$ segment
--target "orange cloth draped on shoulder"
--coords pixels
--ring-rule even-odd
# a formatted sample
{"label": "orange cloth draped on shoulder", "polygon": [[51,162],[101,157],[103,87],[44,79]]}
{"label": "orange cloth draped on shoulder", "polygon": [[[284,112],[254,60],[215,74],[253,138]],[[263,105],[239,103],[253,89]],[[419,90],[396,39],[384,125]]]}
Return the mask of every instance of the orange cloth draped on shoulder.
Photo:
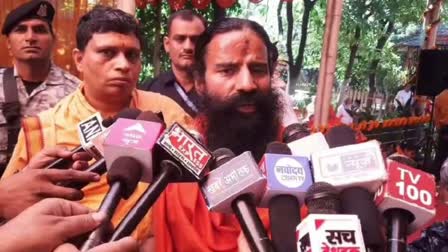
{"label": "orange cloth draped on shoulder", "polygon": [[[173,252],[177,251],[188,252],[207,252],[211,251],[228,252],[233,252],[238,251],[238,237],[241,233],[241,229],[234,214],[213,213],[208,210],[199,187],[197,183],[179,183],[177,184],[170,184],[157,201],[153,208],[153,228],[157,252]],[[257,209],[259,215],[266,229],[270,231],[270,223],[267,209]],[[196,124],[196,129],[201,133],[205,132],[206,121],[200,117],[195,120]]]}
{"label": "orange cloth draped on shoulder", "polygon": [[[17,145],[2,179],[10,176],[22,169],[27,165],[29,161],[41,148],[59,145],[65,146],[70,149],[76,147],[80,144],[77,128],[77,124],[97,112],[87,101],[82,92],[83,84],[81,87],[58,103],[55,107],[38,115],[38,118],[30,118],[23,121],[23,127],[20,133]],[[151,111],[155,113],[162,112],[164,120],[168,127],[176,122],[188,128],[191,126],[192,120],[176,103],[169,98],[155,93],[136,90],[133,93],[130,107],[137,108],[143,111]],[[98,208],[109,188],[105,175],[103,175],[100,181],[89,185],[83,189],[84,194],[84,198],[81,203],[94,210]],[[117,225],[135,203],[148,186],[145,182],[139,184],[132,196],[126,201],[122,200],[116,211],[112,220],[113,224]],[[137,239],[142,240],[152,235],[151,226],[153,221],[149,212],[137,228],[133,235]]]}

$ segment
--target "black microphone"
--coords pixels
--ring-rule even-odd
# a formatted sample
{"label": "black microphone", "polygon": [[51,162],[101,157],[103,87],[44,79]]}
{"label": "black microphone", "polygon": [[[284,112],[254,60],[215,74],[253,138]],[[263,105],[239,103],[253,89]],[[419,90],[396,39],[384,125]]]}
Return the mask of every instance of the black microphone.
{"label": "black microphone", "polygon": [[344,189],[340,192],[341,208],[341,214],[354,214],[358,216],[360,220],[364,242],[366,249],[373,251],[382,251],[385,244],[384,238],[381,231],[381,221],[380,214],[373,200],[373,195],[366,189],[359,187],[352,187]]}
{"label": "black microphone", "polygon": [[[92,142],[96,139],[102,136],[107,135],[109,131],[108,131],[107,127],[111,126],[117,118],[122,118],[135,119],[141,112],[140,110],[131,108],[126,108],[119,112],[114,118],[110,118],[103,120],[100,114],[98,113],[95,114],[83,121],[78,124],[78,133],[79,131],[81,145],[71,150],[73,156],[73,154],[85,151],[91,154],[91,155],[99,160],[102,159],[102,153],[97,149],[103,146],[97,146]],[[60,158],[56,160],[46,167],[48,169],[68,169],[73,163],[71,156],[68,158]]]}
{"label": "black microphone", "polygon": [[305,197],[305,203],[308,209],[309,214],[341,214],[341,205],[338,192],[336,188],[330,184],[325,182],[317,182],[308,188]]}
{"label": "black microphone", "polygon": [[302,138],[307,136],[310,135],[310,131],[309,130],[305,125],[298,123],[294,123],[289,125],[284,129],[283,134],[283,139],[282,139],[284,143],[290,143],[296,140],[302,139]]}
{"label": "black microphone", "polygon": [[[259,202],[265,190],[266,184],[266,179],[257,165],[250,152],[245,152],[235,158],[230,158],[235,155],[230,149],[222,149],[218,151],[222,157],[217,158],[219,166],[208,174],[201,187],[206,203],[210,211],[214,211],[226,213],[235,213],[238,221],[252,251],[267,252],[275,251],[270,239],[256,210],[256,206]],[[213,155],[218,156],[216,150]]]}
{"label": "black microphone", "polygon": [[[155,152],[155,163],[161,165],[154,165],[153,170],[154,175],[150,185],[140,197],[134,206],[120,223],[109,241],[115,241],[130,235],[170,182],[188,182],[197,181],[203,176],[213,162],[213,155],[191,134],[178,124],[174,124],[160,136],[157,142],[158,146]],[[161,162],[159,158],[164,158]]]}
{"label": "black microphone", "polygon": [[[143,169],[142,165],[138,161],[131,157],[119,157],[112,163],[107,176],[108,182],[110,186],[109,190],[102,202],[98,212],[105,212],[107,221],[110,221],[121,199],[128,199],[134,191],[142,175]],[[86,251],[108,240],[109,232],[109,227],[108,222],[99,226],[96,230],[91,233],[86,241],[82,246],[81,251]]]}
{"label": "black microphone", "polygon": [[325,135],[326,140],[330,148],[332,148],[344,146],[349,145],[356,144],[356,132],[350,127],[346,125],[339,125],[334,127],[333,127],[328,130]]}
{"label": "black microphone", "polygon": [[163,160],[160,165],[160,173],[153,181],[143,194],[140,197],[137,202],[134,206],[120,223],[117,227],[108,242],[116,241],[127,236],[131,235],[134,230],[167,186],[170,181],[182,176],[183,172],[181,168],[177,164],[170,160]]}
{"label": "black microphone", "polygon": [[[267,191],[271,190],[278,191],[278,194],[269,199],[268,205],[269,209],[269,214],[271,225],[272,241],[276,250],[280,252],[287,251],[293,252],[297,250],[297,245],[295,232],[297,226],[300,222],[300,202],[296,195],[292,195],[291,190],[295,189],[298,192],[302,188],[286,188],[286,186],[282,186],[275,188],[276,183],[279,183],[277,177],[271,173],[282,174],[281,171],[277,173],[276,168],[280,168],[281,158],[283,157],[286,161],[291,155],[291,151],[285,143],[273,142],[267,145],[266,153],[267,153],[260,163],[264,164],[268,173],[267,178]],[[279,156],[275,163],[270,163],[263,159],[269,159],[269,154],[278,155],[282,155],[282,157]],[[291,162],[287,166],[291,168]],[[293,160],[292,164],[296,164]]]}

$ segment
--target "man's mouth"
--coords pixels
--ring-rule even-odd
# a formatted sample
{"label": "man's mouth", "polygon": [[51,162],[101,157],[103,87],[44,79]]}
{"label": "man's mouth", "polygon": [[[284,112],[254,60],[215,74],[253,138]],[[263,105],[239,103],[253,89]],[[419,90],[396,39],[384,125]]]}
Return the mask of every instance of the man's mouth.
{"label": "man's mouth", "polygon": [[256,112],[256,108],[255,104],[242,104],[237,107],[237,109],[239,112],[247,114],[254,113]]}
{"label": "man's mouth", "polygon": [[26,51],[38,51],[42,48],[35,46],[28,46],[21,48]]}

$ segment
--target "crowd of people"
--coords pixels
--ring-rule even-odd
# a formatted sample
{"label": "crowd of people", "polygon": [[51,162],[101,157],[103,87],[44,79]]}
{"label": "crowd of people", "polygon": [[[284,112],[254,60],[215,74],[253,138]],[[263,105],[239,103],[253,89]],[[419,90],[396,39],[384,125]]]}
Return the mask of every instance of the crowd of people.
{"label": "crowd of people", "polygon": [[[207,148],[214,150],[221,147],[229,148],[237,155],[249,150],[258,162],[264,153],[268,143],[279,140],[285,127],[297,120],[283,85],[272,85],[278,52],[263,27],[257,23],[246,19],[228,18],[209,24],[198,14],[190,10],[183,10],[173,13],[169,19],[163,45],[171,61],[171,70],[137,85],[142,66],[141,55],[146,39],[134,17],[118,9],[98,5],[79,19],[76,34],[76,47],[73,51],[73,59],[82,81],[54,64],[50,56],[56,40],[52,22],[56,11],[48,1],[36,0],[28,2],[11,11],[3,22],[2,34],[7,38],[6,48],[13,57],[13,67],[0,70],[0,103],[0,168],[4,170],[0,185],[0,216],[4,223],[0,228],[1,251],[77,251],[75,239],[104,223],[105,216],[96,212],[109,189],[106,177],[85,170],[91,163],[91,157],[85,152],[73,153],[69,150],[80,145],[76,124],[98,112],[105,118],[112,117],[125,108],[135,108],[161,114],[167,127],[177,123],[202,134]],[[99,246],[89,251],[250,251],[235,215],[209,212],[197,183],[172,183],[162,194],[152,209],[148,212],[131,237]],[[120,203],[112,221],[115,226],[123,219],[148,187],[147,183],[140,182],[135,191],[127,200]],[[360,104],[347,99],[337,110],[337,115],[345,123],[351,123]],[[60,157],[72,160],[71,169],[42,169]],[[64,187],[61,183],[69,181],[90,183],[81,190]],[[267,210],[258,208],[258,213],[265,226],[270,227]],[[396,156],[411,155],[403,145]]]}

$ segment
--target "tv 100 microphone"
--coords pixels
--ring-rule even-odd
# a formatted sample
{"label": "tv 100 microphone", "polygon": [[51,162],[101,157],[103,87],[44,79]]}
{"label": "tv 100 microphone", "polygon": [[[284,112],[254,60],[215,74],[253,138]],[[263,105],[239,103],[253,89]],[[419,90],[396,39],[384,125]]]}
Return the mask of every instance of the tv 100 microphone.
{"label": "tv 100 microphone", "polygon": [[312,162],[315,182],[327,182],[339,189],[358,186],[366,189],[373,193],[377,192],[376,191],[387,178],[387,173],[385,169],[384,163],[379,143],[374,140],[368,142],[338,147],[312,153]]}
{"label": "tv 100 microphone", "polygon": [[404,251],[406,248],[406,239],[407,235],[419,229],[429,222],[435,215],[435,198],[436,186],[434,176],[398,162],[387,159],[387,170],[390,178],[379,188],[375,196],[375,201],[379,209],[388,222],[388,241],[387,243],[388,251]]}
{"label": "tv 100 microphone", "polygon": [[297,250],[300,252],[310,252],[314,251],[329,252],[337,251],[358,252],[364,252],[366,251],[361,230],[361,225],[357,215],[325,214],[309,214],[297,227],[296,235],[297,237]]}

